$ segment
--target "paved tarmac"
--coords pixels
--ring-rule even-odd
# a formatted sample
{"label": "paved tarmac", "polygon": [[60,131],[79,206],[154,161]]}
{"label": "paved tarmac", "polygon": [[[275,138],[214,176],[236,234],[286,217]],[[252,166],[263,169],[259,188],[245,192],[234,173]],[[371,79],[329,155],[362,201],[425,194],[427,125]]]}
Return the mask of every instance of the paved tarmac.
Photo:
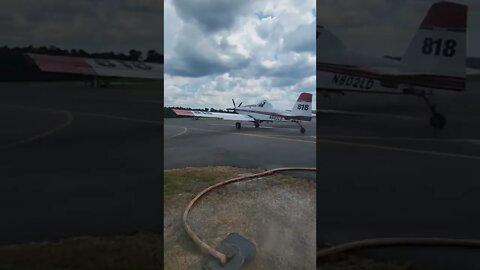
{"label": "paved tarmac", "polygon": [[[369,238],[411,236],[469,238],[480,239],[480,150],[480,82],[468,82],[468,91],[460,93],[441,93],[434,98],[438,106],[437,110],[447,116],[447,126],[442,130],[433,130],[429,125],[429,111],[421,99],[415,97],[350,94],[320,100],[318,119],[318,151],[317,158],[319,163],[317,189],[317,237],[319,241],[333,244]],[[480,250],[473,250],[445,248],[388,248],[369,254],[382,259],[390,259],[408,262],[414,262],[418,265],[435,269],[480,269]]]}
{"label": "paved tarmac", "polygon": [[163,131],[161,110],[163,83],[117,85],[109,88],[87,88],[82,83],[67,82],[63,83],[0,83],[0,220],[0,244],[50,240],[79,235],[110,235],[134,233],[140,231],[161,231],[163,210],[162,177],[162,137]]}
{"label": "paved tarmac", "polygon": [[[293,123],[276,123],[268,124],[255,128],[252,123],[243,123],[240,130],[235,129],[235,122],[218,120],[194,120],[190,117],[180,119],[165,119],[165,131],[164,135],[165,145],[165,169],[201,166],[234,166],[238,167],[271,169],[281,167],[316,167],[316,121],[303,123],[307,133],[301,134],[297,125]],[[317,176],[313,173],[299,173],[292,174],[314,180]]]}

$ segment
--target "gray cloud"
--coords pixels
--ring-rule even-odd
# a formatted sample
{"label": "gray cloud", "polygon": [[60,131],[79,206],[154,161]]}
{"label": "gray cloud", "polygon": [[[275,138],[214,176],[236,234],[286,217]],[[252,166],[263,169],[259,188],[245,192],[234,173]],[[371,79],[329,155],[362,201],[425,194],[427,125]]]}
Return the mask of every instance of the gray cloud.
{"label": "gray cloud", "polygon": [[298,83],[304,78],[316,75],[314,59],[310,56],[306,54],[302,55],[295,55],[295,53],[281,54],[275,66],[266,66],[261,63],[257,62],[251,65],[249,69],[238,73],[244,76],[255,78],[267,77],[266,78],[271,78],[273,87],[284,87],[294,85]]}
{"label": "gray cloud", "polygon": [[177,14],[184,20],[191,23],[196,24],[201,28],[207,32],[228,29],[234,24],[236,18],[240,15],[248,11],[250,6],[253,1],[251,0],[235,1],[213,0],[176,0],[172,2],[176,9]]}
{"label": "gray cloud", "polygon": [[225,38],[221,38],[215,42],[207,37],[195,27],[188,27],[182,29],[177,41],[177,45],[174,50],[174,54],[167,57],[165,69],[167,73],[173,74],[181,76],[198,77],[216,74],[221,74],[232,70],[246,67],[251,62],[249,58],[238,54],[235,50],[236,46],[230,42]]}
{"label": "gray cloud", "polygon": [[270,24],[264,23],[265,24],[261,24],[256,27],[256,32],[259,36],[261,38],[265,40],[279,40],[283,37],[284,33],[285,30],[283,26],[279,24],[275,24],[271,23]]}
{"label": "gray cloud", "polygon": [[290,32],[285,35],[284,49],[287,51],[306,52],[315,52],[316,42],[316,23],[312,22],[311,24],[305,25],[301,25],[295,30]]}

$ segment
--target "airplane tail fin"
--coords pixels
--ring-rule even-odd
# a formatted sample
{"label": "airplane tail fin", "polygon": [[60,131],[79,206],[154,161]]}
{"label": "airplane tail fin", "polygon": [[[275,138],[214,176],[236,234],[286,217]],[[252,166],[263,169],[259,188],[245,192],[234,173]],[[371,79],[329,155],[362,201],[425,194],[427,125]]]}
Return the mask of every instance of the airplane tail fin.
{"label": "airplane tail fin", "polygon": [[459,79],[465,78],[466,68],[465,64],[466,52],[467,6],[460,4],[449,2],[438,2],[431,6],[407,50],[402,60],[402,71],[434,77],[450,78]]}
{"label": "airplane tail fin", "polygon": [[301,93],[297,99],[297,100],[291,111],[293,116],[298,116],[307,117],[311,118],[312,114],[312,94],[310,93]]}

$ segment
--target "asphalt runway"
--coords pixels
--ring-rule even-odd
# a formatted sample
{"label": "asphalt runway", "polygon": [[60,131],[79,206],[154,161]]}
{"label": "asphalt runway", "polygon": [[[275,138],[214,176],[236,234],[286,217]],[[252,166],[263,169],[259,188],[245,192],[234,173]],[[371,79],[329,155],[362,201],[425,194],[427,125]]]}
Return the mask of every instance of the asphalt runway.
{"label": "asphalt runway", "polygon": [[[438,105],[437,110],[447,116],[447,126],[442,130],[433,130],[429,125],[430,112],[421,99],[415,97],[349,94],[319,100],[318,105],[318,151],[317,158],[319,162],[317,189],[317,236],[319,241],[333,244],[369,238],[386,237],[440,237],[480,239],[480,141],[480,82],[468,81],[468,91],[459,93],[444,92],[433,98]],[[368,254],[379,258],[411,262],[429,269],[480,269],[480,250],[444,248],[397,248],[380,249]]]}
{"label": "asphalt runway", "polygon": [[0,220],[0,244],[5,244],[59,239],[65,237],[84,235],[111,235],[150,231],[160,232],[163,225],[162,160],[162,102],[163,83],[128,84],[96,89],[86,87],[80,82],[60,82],[56,83],[0,83]]}
{"label": "asphalt runway", "polygon": [[[204,166],[234,166],[238,167],[271,169],[281,167],[316,167],[316,121],[307,122],[303,124],[307,133],[301,134],[297,125],[293,123],[276,123],[268,124],[255,128],[252,123],[243,123],[240,130],[235,129],[235,122],[216,120],[194,120],[190,117],[180,119],[165,119],[164,147],[165,151],[165,169]],[[316,175],[312,173],[298,173],[294,175],[314,180]]]}

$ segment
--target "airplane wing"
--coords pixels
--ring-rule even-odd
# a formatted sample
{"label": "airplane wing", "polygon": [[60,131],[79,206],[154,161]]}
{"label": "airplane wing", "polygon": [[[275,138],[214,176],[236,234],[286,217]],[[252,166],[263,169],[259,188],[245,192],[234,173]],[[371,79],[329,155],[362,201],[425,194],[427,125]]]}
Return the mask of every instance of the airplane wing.
{"label": "airplane wing", "polygon": [[240,114],[224,113],[211,112],[195,111],[187,110],[173,109],[176,115],[181,116],[196,117],[209,118],[213,118],[225,120],[236,121],[254,121],[255,119],[249,116]]}
{"label": "airplane wing", "polygon": [[26,54],[38,67],[41,71],[48,72],[65,73],[92,76],[105,77],[131,78],[134,79],[154,79],[159,80],[163,79],[163,65],[156,63],[148,63],[137,61],[130,61],[88,58],[67,56],[56,56],[37,54]]}

